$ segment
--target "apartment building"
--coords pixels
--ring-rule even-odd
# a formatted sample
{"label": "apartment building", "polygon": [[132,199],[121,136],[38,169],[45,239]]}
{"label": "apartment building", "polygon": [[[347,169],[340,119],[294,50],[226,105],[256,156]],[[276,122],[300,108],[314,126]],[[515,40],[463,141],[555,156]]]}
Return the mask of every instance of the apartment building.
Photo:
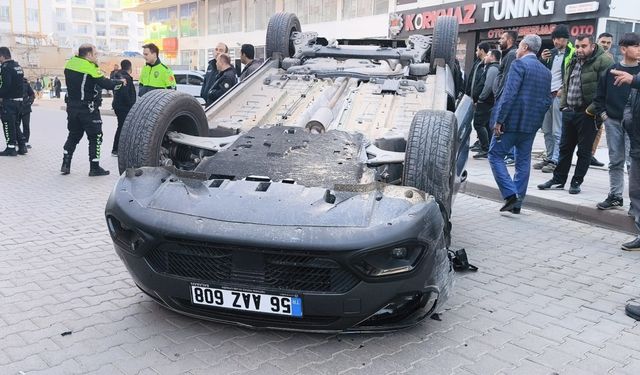
{"label": "apartment building", "polygon": [[231,58],[239,58],[239,48],[244,43],[252,43],[256,48],[258,57],[264,57],[265,35],[269,17],[276,12],[284,11],[297,13],[304,30],[313,30],[326,37],[339,38],[387,37],[389,9],[396,4],[396,0],[196,0],[124,0],[123,7],[127,10],[143,12],[145,24],[145,41],[157,43],[161,50],[161,59],[169,64],[186,68],[204,69],[208,59],[212,58],[215,45],[219,42],[225,42],[230,48]]}
{"label": "apartment building", "polygon": [[82,43],[91,43],[96,45],[101,52],[119,53],[126,51],[139,51],[144,34],[143,14],[129,11],[122,11],[120,0],[47,0],[52,8],[52,34],[58,45],[75,49]]}

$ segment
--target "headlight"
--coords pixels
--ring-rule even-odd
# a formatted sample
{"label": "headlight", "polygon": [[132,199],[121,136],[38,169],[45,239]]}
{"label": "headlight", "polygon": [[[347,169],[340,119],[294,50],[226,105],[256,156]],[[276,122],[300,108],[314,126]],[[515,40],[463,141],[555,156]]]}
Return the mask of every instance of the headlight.
{"label": "headlight", "polygon": [[119,220],[112,216],[108,216],[107,219],[108,228],[113,240],[120,245],[120,247],[129,252],[134,254],[138,251],[140,247],[145,241],[143,237],[136,232],[132,230],[125,227]]}
{"label": "headlight", "polygon": [[409,272],[414,269],[420,260],[425,250],[425,246],[416,244],[402,245],[370,251],[356,258],[355,263],[355,267],[365,275],[377,277],[393,275]]}

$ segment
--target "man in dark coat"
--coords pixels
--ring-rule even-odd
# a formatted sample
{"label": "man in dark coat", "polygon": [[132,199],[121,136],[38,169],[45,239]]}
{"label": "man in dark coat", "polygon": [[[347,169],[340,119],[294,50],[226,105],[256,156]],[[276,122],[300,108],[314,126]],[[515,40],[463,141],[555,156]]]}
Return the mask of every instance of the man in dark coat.
{"label": "man in dark coat", "polygon": [[218,74],[217,63],[217,59],[219,55],[228,53],[228,47],[223,43],[218,43],[215,49],[215,55],[214,59],[210,60],[205,74],[204,81],[202,86],[200,95],[205,101],[205,105],[209,106],[212,102],[208,100],[208,95],[215,81]]}
{"label": "man in dark coat", "polygon": [[29,144],[30,134],[30,115],[32,111],[32,105],[34,102],[36,96],[34,91],[26,78],[24,78],[24,94],[20,111],[17,123],[18,126],[22,125],[22,133],[25,140],[25,145],[29,150],[32,146]]}
{"label": "man in dark coat", "polygon": [[127,84],[119,90],[114,91],[114,97],[112,105],[117,118],[117,129],[115,135],[111,154],[114,156],[118,156],[118,149],[120,133],[125,120],[130,110],[136,101],[136,93],[131,74],[132,68],[132,63],[126,59],[121,61],[120,66],[123,68],[113,75],[114,79],[126,79]]}
{"label": "man in dark coat", "polygon": [[212,103],[217,100],[237,83],[237,78],[235,74],[235,70],[231,65],[230,57],[226,54],[220,54],[216,61],[218,73],[215,80],[212,85],[211,88],[206,97],[207,103]]}

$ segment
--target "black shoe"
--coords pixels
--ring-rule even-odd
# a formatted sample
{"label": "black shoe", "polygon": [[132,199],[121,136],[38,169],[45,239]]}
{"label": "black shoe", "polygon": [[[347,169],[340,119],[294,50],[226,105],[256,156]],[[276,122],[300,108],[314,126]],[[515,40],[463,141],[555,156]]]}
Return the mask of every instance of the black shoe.
{"label": "black shoe", "polygon": [[561,183],[557,182],[553,179],[552,179],[542,184],[537,185],[538,189],[542,190],[551,189],[564,189],[564,183]]}
{"label": "black shoe", "polygon": [[63,160],[62,165],[60,170],[62,175],[68,175],[70,172],[70,168],[72,157],[72,155],[70,154],[63,154]]}
{"label": "black shoe", "polygon": [[26,147],[27,149],[31,149],[33,147],[28,143],[26,143]]}
{"label": "black shoe", "polygon": [[481,151],[481,147],[478,139],[470,148],[470,151],[476,152]]}
{"label": "black shoe", "polygon": [[592,155],[590,162],[590,166],[592,166],[603,167],[605,164],[599,161],[593,156]]}
{"label": "black shoe", "polygon": [[24,145],[19,145],[18,149],[17,154],[22,155],[26,155],[28,152],[28,148],[23,144]]}
{"label": "black shoe", "polygon": [[606,210],[624,206],[623,205],[623,198],[619,197],[609,194],[606,199],[602,202],[597,203],[597,208],[601,210]]}
{"label": "black shoe", "polygon": [[581,187],[580,189],[581,184],[577,183],[571,183],[569,190],[569,194],[579,194],[581,191]]}
{"label": "black shoe", "polygon": [[110,172],[109,171],[102,168],[103,167],[97,166],[99,167],[94,167],[90,169],[89,174],[90,177],[99,176],[105,176],[110,174]]}
{"label": "black shoe", "polygon": [[473,156],[474,159],[484,159],[488,158],[488,152],[486,151],[480,151],[474,155]]}
{"label": "black shoe", "polygon": [[514,208],[518,201],[517,195],[516,194],[512,194],[512,195],[508,197],[505,199],[505,203],[500,209],[501,212],[507,211],[511,211]]}
{"label": "black shoe", "polygon": [[625,308],[625,311],[626,315],[636,320],[640,320],[640,305],[637,305],[627,304]]}
{"label": "black shoe", "polygon": [[8,147],[4,150],[5,151],[0,152],[0,156],[17,156],[17,152],[15,147],[12,148]]}
{"label": "black shoe", "polygon": [[508,211],[514,214],[520,214],[521,212],[521,208],[519,207],[515,207]]}
{"label": "black shoe", "polygon": [[621,245],[621,248],[626,251],[639,251],[640,249],[640,237],[636,237],[633,241],[628,242]]}
{"label": "black shoe", "polygon": [[512,158],[507,156],[504,160],[506,165],[508,166],[512,166],[515,165],[515,160]]}
{"label": "black shoe", "polygon": [[112,150],[111,152],[111,156],[116,157],[118,156],[118,151],[116,150]]}

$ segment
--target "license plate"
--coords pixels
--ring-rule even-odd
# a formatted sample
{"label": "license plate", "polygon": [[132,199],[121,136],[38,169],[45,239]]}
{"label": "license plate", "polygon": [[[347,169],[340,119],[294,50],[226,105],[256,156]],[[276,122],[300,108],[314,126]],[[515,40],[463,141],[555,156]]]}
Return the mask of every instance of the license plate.
{"label": "license plate", "polygon": [[300,297],[295,297],[279,296],[249,292],[244,292],[213,288],[197,285],[191,285],[191,297],[192,303],[202,305],[226,308],[231,309],[297,317],[302,317],[302,305]]}

